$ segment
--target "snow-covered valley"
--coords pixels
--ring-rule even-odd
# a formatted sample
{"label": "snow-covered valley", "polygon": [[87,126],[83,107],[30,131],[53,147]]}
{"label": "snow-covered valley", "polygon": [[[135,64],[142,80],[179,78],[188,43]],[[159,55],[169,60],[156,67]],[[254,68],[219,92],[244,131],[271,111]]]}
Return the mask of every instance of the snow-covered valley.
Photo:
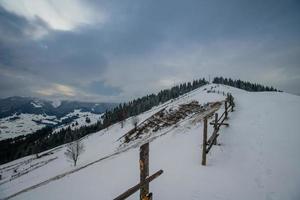
{"label": "snow-covered valley", "polygon": [[[298,154],[300,146],[300,137],[298,129],[300,106],[300,97],[286,93],[272,92],[250,92],[222,85],[210,84],[197,89],[187,94],[153,108],[149,111],[138,116],[139,120],[143,121],[162,108],[170,108],[196,100],[202,105],[210,102],[221,101],[225,99],[224,93],[230,92],[234,96],[236,106],[235,111],[229,114],[229,127],[222,127],[218,141],[220,145],[214,146],[207,156],[207,166],[201,166],[202,136],[203,123],[192,119],[183,121],[171,129],[163,129],[154,133],[150,145],[150,175],[160,169],[165,170],[161,176],[150,183],[150,190],[153,194],[153,199],[209,199],[213,200],[228,199],[265,199],[269,200],[300,199],[300,158]],[[33,156],[28,156],[0,166],[0,172],[2,176],[0,183],[0,198],[4,199],[11,196],[11,199],[100,199],[112,199],[139,182],[139,145],[146,141],[140,140],[134,145],[122,147],[118,139],[133,127],[131,120],[127,118],[122,129],[120,123],[113,125],[106,129],[84,137],[82,141],[85,147],[85,151],[80,158],[77,167],[73,167],[71,163],[66,160],[64,153],[66,149],[65,145],[46,151],[42,157],[37,159]],[[133,195],[128,199],[138,199],[139,192]],[[212,87],[215,92],[207,93]],[[222,113],[224,109],[222,106],[218,112]],[[59,176],[65,173],[69,173],[64,176]],[[211,134],[211,125],[209,129]]]}
{"label": "snow-covered valley", "polygon": [[111,109],[118,104],[114,103],[96,103],[64,100],[64,101],[57,100],[53,101],[46,100],[30,97],[20,97],[16,96],[14,97],[9,97],[4,99],[0,99],[0,141],[3,140],[31,134],[47,126],[51,126],[54,130],[56,132],[69,126],[73,129],[83,126],[95,123],[100,120],[101,117],[104,112]]}
{"label": "snow-covered valley", "polygon": [[[94,113],[81,111],[80,109],[77,109],[63,117],[59,118],[55,116],[51,116],[44,114],[30,114],[24,113],[18,114],[4,118],[0,118],[0,140],[17,137],[18,136],[30,134],[44,127],[49,126],[55,126],[55,132],[60,130],[61,128],[65,128],[69,126],[73,129],[78,128],[82,126],[91,124],[95,123],[101,119],[102,114],[98,114]],[[90,119],[89,123],[86,122],[86,118]]]}

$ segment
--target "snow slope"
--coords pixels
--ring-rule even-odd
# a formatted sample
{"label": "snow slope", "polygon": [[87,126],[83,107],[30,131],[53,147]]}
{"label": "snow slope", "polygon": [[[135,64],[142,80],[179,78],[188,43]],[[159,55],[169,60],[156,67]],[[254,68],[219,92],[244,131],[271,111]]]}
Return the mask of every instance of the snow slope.
{"label": "snow slope", "polygon": [[[140,122],[165,106],[171,107],[197,99],[201,104],[224,99],[222,92],[231,92],[235,99],[236,107],[235,112],[229,114],[229,127],[222,127],[218,141],[221,145],[213,147],[207,158],[207,166],[201,166],[202,123],[189,120],[180,123],[177,127],[164,134],[164,130],[158,131],[157,135],[162,135],[150,143],[150,175],[160,169],[165,170],[161,176],[150,183],[150,191],[154,193],[154,199],[209,199],[213,200],[228,199],[274,199],[300,199],[300,158],[298,154],[300,146],[300,135],[298,129],[300,106],[300,97],[284,93],[267,92],[253,93],[221,85],[212,84],[198,89],[176,100],[157,107],[139,116]],[[77,168],[106,156],[113,155],[113,156],[96,163],[64,177],[18,195],[11,199],[112,199],[139,182],[139,148],[133,148],[115,155],[114,153],[120,151],[118,138],[132,128],[130,120],[128,118],[123,129],[117,124],[89,136],[82,140],[87,149],[80,159]],[[61,146],[47,153],[52,153],[39,159],[29,156],[0,166],[0,172],[3,178],[0,182],[0,198],[4,198],[57,175],[75,169],[64,158],[65,147]],[[25,169],[33,169],[36,163],[41,163],[40,167],[10,181],[15,169],[20,172]],[[206,93],[212,87],[221,93]],[[138,199],[139,192],[133,195],[128,199]],[[43,165],[47,160],[51,160],[47,164]]]}

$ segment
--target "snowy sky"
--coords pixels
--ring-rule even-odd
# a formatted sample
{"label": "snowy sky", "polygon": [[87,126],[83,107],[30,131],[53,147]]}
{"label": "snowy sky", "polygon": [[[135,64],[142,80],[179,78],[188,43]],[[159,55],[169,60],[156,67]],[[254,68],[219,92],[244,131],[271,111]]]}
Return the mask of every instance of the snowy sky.
{"label": "snowy sky", "polygon": [[84,0],[0,0],[0,97],[17,95],[24,96],[35,96],[51,99],[57,98],[96,101],[114,101],[119,102],[166,88],[178,83],[198,78],[221,75],[271,85],[288,92],[300,94],[300,2],[296,0],[233,0],[221,1],[211,0],[207,1],[197,0],[118,0]]}

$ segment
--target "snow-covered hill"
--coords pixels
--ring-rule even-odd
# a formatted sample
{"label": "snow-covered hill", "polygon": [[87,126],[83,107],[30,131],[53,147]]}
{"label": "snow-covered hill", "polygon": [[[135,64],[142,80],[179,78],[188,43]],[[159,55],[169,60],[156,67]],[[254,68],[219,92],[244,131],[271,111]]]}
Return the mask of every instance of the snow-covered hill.
{"label": "snow-covered hill", "polygon": [[[85,112],[78,109],[70,113],[63,117],[59,118],[55,116],[51,116],[44,114],[15,114],[9,117],[3,118],[0,119],[0,140],[17,137],[17,136],[30,134],[44,127],[49,126],[54,126],[56,131],[69,126],[73,129],[86,125],[95,123],[101,119],[102,114],[97,114],[89,112]],[[90,119],[89,123],[86,122],[86,118]]]}
{"label": "snow-covered hill", "polygon": [[75,128],[84,125],[88,125],[85,122],[86,117],[91,119],[91,123],[95,123],[101,116],[104,111],[117,105],[113,103],[94,103],[70,101],[56,101],[52,102],[35,98],[25,97],[11,97],[4,99],[0,99],[0,140],[17,137],[17,136],[30,134],[46,126],[52,126],[56,128],[66,127],[70,125]]}
{"label": "snow-covered hill", "polygon": [[[235,112],[229,114],[229,127],[221,127],[219,139],[220,146],[214,146],[207,157],[207,166],[201,166],[202,122],[191,118],[180,122],[175,127],[159,130],[146,139],[152,139],[150,145],[150,175],[161,168],[165,172],[150,184],[150,190],[154,195],[154,199],[208,199],[212,200],[229,199],[265,199],[269,200],[294,199],[300,199],[300,159],[299,155],[300,139],[298,128],[300,108],[300,97],[286,93],[268,92],[248,92],[227,86],[210,84],[193,91],[175,100],[168,102],[138,116],[141,122],[162,108],[172,109],[183,103],[187,103],[196,100],[202,105],[208,102],[221,101],[225,99],[224,93],[230,92],[234,96],[236,105]],[[85,146],[85,152],[80,158],[76,169],[66,160],[64,154],[66,147],[62,146],[46,152],[43,157],[37,159],[32,155],[0,166],[0,172],[2,176],[0,183],[0,199],[22,192],[11,198],[14,199],[112,199],[139,182],[139,150],[138,146],[144,142],[143,138],[131,145],[122,146],[117,139],[132,128],[131,120],[127,119],[122,129],[120,124],[116,124],[106,129],[85,137],[82,141]],[[128,199],[138,199],[138,192]],[[211,89],[216,92],[207,93]],[[223,106],[218,112],[223,112]]]}

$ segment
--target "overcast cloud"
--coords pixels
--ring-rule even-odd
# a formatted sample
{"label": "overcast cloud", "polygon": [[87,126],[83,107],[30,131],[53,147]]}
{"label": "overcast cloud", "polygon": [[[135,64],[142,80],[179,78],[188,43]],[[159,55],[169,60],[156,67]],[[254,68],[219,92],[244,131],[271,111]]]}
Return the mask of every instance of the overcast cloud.
{"label": "overcast cloud", "polygon": [[221,75],[227,77],[238,78],[273,86],[291,93],[300,94],[300,4],[298,0],[246,1],[241,0],[213,1],[189,0],[185,1],[167,0],[160,1],[128,0],[117,1],[69,0],[54,1],[50,0],[0,0],[0,98],[16,95],[27,96],[35,96],[51,99],[57,98],[90,101],[111,101],[120,102],[163,89],[178,83],[204,77],[206,78]]}

